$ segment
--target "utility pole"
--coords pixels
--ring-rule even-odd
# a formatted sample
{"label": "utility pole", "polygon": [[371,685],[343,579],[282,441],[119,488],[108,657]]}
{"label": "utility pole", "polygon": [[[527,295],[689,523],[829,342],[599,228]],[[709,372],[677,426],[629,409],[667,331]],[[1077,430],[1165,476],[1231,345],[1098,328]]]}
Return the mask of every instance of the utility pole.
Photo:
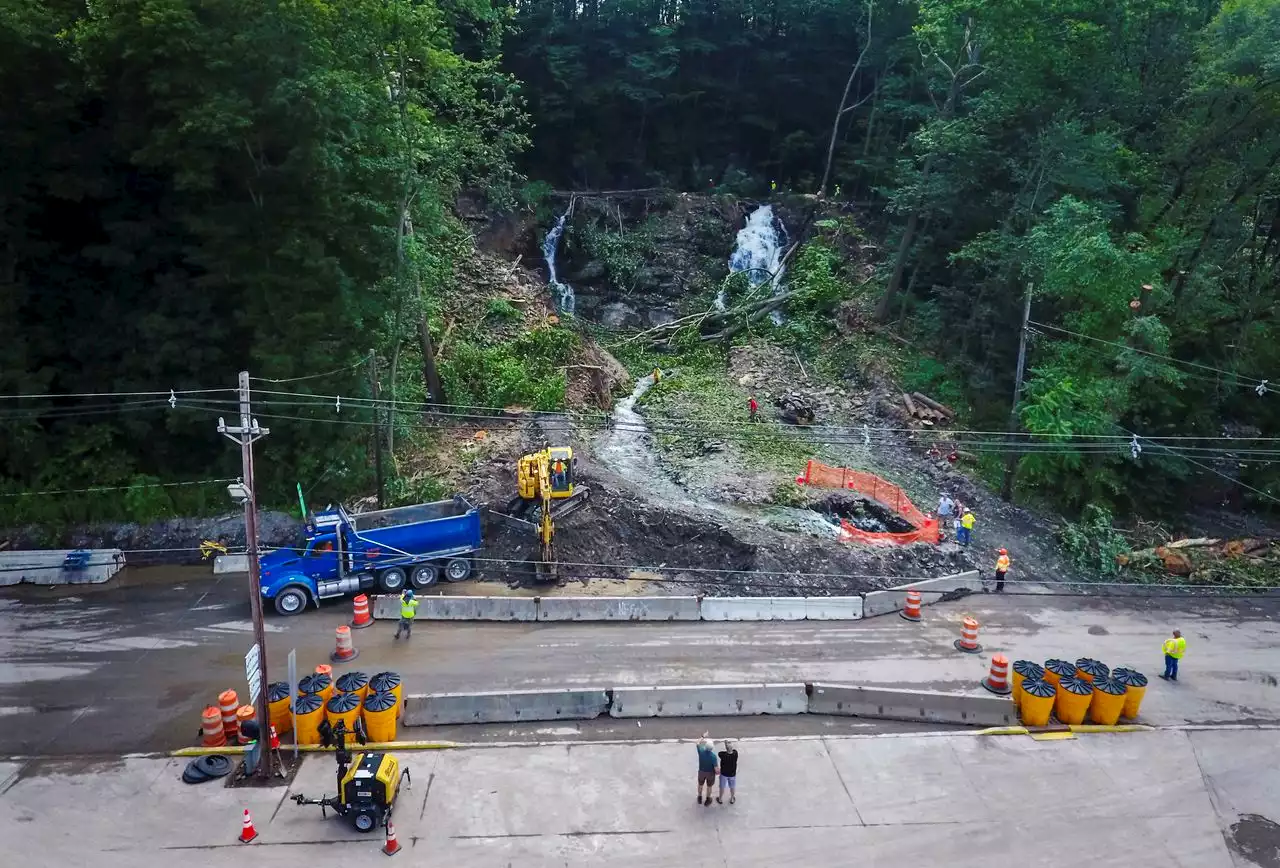
{"label": "utility pole", "polygon": [[[258,690],[255,703],[260,747],[269,743],[268,679],[263,606],[260,582],[256,495],[252,443],[270,433],[269,429],[260,427],[251,414],[250,395],[250,379],[247,370],[239,373],[239,400],[240,422],[239,426],[227,426],[221,417],[218,422],[218,432],[240,445],[242,461],[242,482],[227,487],[234,497],[244,505],[249,582],[249,592],[255,644],[258,650],[257,659]],[[257,772],[261,780],[269,778],[270,750],[261,750]]]}
{"label": "utility pole", "polygon": [[382,422],[383,414],[379,403],[380,397],[380,389],[378,377],[376,349],[369,349],[371,391],[374,402],[373,410],[374,414],[374,424],[373,428],[374,440],[377,505],[379,509],[383,509],[385,496],[383,457],[383,437]]}
{"label": "utility pole", "polygon": [[[1008,425],[1008,440],[1011,446],[1015,440],[1019,425],[1018,411],[1024,376],[1029,323],[1033,288],[1033,284],[1028,282],[1026,290],[1015,379],[1015,384]],[[1011,448],[1006,457],[1001,494],[1002,499],[1007,502],[1011,500],[1017,463],[1021,455]]]}

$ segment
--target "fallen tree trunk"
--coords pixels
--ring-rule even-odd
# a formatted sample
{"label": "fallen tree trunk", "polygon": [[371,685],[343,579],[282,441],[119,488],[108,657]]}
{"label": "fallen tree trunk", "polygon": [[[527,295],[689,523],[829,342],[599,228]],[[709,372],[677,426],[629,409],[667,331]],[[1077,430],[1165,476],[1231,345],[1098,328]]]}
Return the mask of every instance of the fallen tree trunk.
{"label": "fallen tree trunk", "polygon": [[912,397],[917,401],[934,410],[946,416],[948,420],[953,419],[956,415],[954,411],[948,407],[917,391],[911,393]]}
{"label": "fallen tree trunk", "polygon": [[916,407],[910,395],[904,392],[902,394],[902,398],[909,414],[914,417],[916,415],[917,411]]}

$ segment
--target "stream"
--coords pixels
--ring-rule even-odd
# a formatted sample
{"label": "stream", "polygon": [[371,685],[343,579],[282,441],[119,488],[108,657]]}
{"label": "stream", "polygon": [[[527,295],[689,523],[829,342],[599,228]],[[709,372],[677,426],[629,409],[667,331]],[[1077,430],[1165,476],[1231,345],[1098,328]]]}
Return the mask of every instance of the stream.
{"label": "stream", "polygon": [[[713,514],[739,522],[749,522],[779,530],[797,531],[814,536],[837,538],[837,526],[816,510],[774,505],[749,506],[727,503],[696,494],[676,483],[666,471],[651,444],[651,435],[644,417],[635,409],[637,401],[654,385],[652,375],[645,375],[637,380],[632,393],[616,402],[611,418],[612,424],[595,449],[599,461],[620,476],[643,488],[650,498],[667,504]],[[677,376],[677,372],[669,372],[667,376]]]}

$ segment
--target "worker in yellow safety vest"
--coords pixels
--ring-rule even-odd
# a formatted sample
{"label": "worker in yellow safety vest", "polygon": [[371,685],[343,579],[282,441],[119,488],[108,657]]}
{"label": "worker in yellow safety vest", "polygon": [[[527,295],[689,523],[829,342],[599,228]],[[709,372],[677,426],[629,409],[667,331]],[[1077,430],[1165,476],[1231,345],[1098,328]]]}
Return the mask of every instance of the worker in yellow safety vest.
{"label": "worker in yellow safety vest", "polygon": [[1163,650],[1165,657],[1165,671],[1160,677],[1166,680],[1177,681],[1178,665],[1186,650],[1186,642],[1179,630],[1173,630],[1171,638],[1165,640],[1163,644]]}
{"label": "worker in yellow safety vest", "polygon": [[1010,566],[1010,560],[1006,549],[1000,548],[995,568],[996,586],[996,593],[1001,593],[1004,588],[1006,574]]}
{"label": "worker in yellow safety vest", "polygon": [[405,589],[402,593],[400,599],[400,619],[394,639],[399,639],[402,631],[404,632],[406,639],[410,638],[412,625],[420,602],[414,598],[414,592],[410,589]]}
{"label": "worker in yellow safety vest", "polygon": [[961,516],[957,542],[967,547],[971,541],[972,530],[976,520],[971,511],[966,509]]}

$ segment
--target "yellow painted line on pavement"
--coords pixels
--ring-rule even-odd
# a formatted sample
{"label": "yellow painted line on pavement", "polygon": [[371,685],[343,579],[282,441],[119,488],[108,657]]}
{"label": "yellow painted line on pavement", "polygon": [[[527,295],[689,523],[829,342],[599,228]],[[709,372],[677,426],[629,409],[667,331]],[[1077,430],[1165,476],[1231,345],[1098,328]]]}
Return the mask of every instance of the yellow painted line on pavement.
{"label": "yellow painted line on pavement", "polygon": [[977,735],[988,735],[992,736],[999,735],[1029,735],[1029,730],[1021,726],[1007,726],[1005,727],[993,727],[980,730],[975,733]]}
{"label": "yellow painted line on pavement", "polygon": [[[371,742],[365,745],[356,743],[348,745],[348,749],[353,753],[365,751],[424,750],[443,750],[466,746],[462,743],[430,741],[395,741],[393,742]],[[191,747],[179,749],[168,753],[173,757],[193,757],[213,755],[244,754],[245,746],[237,746],[219,747]],[[302,752],[333,752],[333,748],[316,745],[299,745],[298,750]],[[281,752],[287,752],[292,750],[294,746],[282,743]]]}
{"label": "yellow painted line on pavement", "polygon": [[1106,725],[1084,724],[1082,725],[1071,725],[1070,730],[1075,733],[1111,733],[1134,732],[1147,732],[1154,731],[1156,727],[1136,724]]}
{"label": "yellow painted line on pavement", "polygon": [[1031,736],[1035,741],[1051,741],[1076,739],[1075,733],[1070,731],[1050,731],[1048,732],[1042,732],[1032,733]]}

